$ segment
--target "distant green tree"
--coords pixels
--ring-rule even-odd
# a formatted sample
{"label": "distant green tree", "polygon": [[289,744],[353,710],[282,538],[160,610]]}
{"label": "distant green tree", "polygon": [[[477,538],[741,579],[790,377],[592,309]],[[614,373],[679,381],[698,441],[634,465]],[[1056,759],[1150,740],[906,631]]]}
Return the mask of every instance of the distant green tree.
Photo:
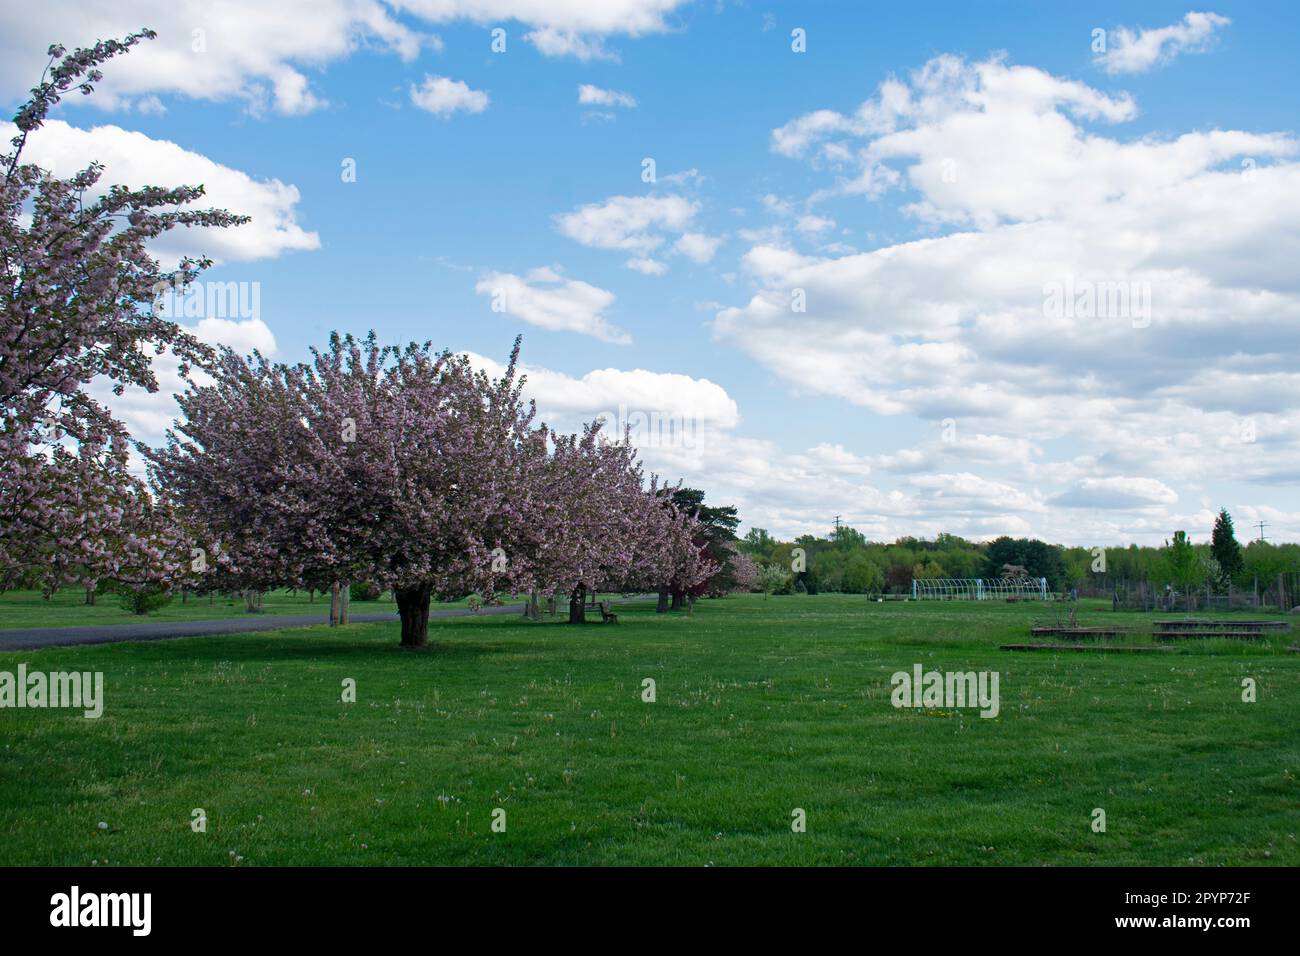
{"label": "distant green tree", "polygon": [[1300,546],[1288,543],[1278,544],[1259,540],[1250,542],[1244,550],[1244,564],[1243,579],[1257,580],[1261,588],[1268,587],[1280,573],[1300,571]]}
{"label": "distant green tree", "polygon": [[1059,547],[1034,539],[1014,539],[1008,536],[1001,536],[988,544],[985,554],[985,577],[1002,577],[1004,565],[1023,567],[1031,578],[1047,578],[1048,588],[1058,590],[1064,586],[1066,575],[1065,564]]}
{"label": "distant green tree", "polygon": [[1213,528],[1211,544],[1211,552],[1223,576],[1230,580],[1238,576],[1244,568],[1244,561],[1241,547],[1236,538],[1232,519],[1226,509],[1221,509]]}
{"label": "distant green tree", "polygon": [[884,585],[884,575],[880,568],[869,559],[864,552],[859,551],[850,556],[844,568],[842,583],[842,590],[847,593],[872,594],[880,593]]}
{"label": "distant green tree", "polygon": [[804,582],[809,593],[828,592],[839,592],[843,590],[843,581],[847,557],[844,553],[834,548],[823,548],[817,552],[809,563],[808,570],[804,577]]}
{"label": "distant green tree", "polygon": [[775,563],[764,565],[761,570],[759,577],[759,586],[765,595],[776,594],[790,594],[792,589],[792,574],[784,567]]}
{"label": "distant green tree", "polygon": [[[733,543],[737,541],[735,530],[740,521],[735,506],[710,506],[705,504],[703,490],[683,487],[674,491],[671,497],[674,505],[680,510],[694,515],[699,520],[699,537],[696,544],[707,548],[709,557],[719,565],[719,570],[715,575],[692,590],[692,596],[704,595],[717,596],[735,590],[736,584],[732,560],[734,553]],[[682,604],[686,594],[673,593],[673,609]]]}
{"label": "distant green tree", "polygon": [[853,551],[866,547],[865,535],[853,528],[846,525],[838,526],[832,533],[831,540],[837,549],[841,551]]}
{"label": "distant green tree", "polygon": [[747,533],[741,543],[741,548],[761,561],[770,560],[772,553],[778,542],[769,533],[766,529],[758,528],[751,528]]}
{"label": "distant green tree", "polygon": [[1166,541],[1164,557],[1173,581],[1185,594],[1197,587],[1203,568],[1198,556],[1185,531],[1175,531],[1172,541]]}

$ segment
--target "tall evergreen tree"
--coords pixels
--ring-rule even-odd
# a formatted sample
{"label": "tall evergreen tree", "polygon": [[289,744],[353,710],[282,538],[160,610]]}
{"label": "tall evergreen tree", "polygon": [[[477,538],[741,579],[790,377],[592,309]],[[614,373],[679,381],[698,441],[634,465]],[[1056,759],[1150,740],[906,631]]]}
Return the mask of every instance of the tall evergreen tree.
{"label": "tall evergreen tree", "polygon": [[1216,519],[1212,533],[1211,552],[1225,576],[1231,579],[1240,573],[1244,565],[1241,547],[1235,537],[1233,521],[1226,509],[1222,509]]}

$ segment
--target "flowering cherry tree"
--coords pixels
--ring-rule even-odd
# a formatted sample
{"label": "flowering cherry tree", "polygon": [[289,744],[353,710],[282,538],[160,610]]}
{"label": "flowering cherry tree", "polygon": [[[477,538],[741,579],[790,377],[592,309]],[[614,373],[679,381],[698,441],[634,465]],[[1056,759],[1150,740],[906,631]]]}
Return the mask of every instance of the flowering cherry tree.
{"label": "flowering cherry tree", "polygon": [[729,543],[728,548],[730,555],[729,562],[731,566],[733,590],[741,592],[751,592],[757,590],[759,586],[761,569],[752,556],[739,550],[735,543]]}
{"label": "flowering cherry tree", "polygon": [[571,623],[581,623],[586,593],[617,587],[629,578],[629,570],[640,557],[635,550],[646,506],[640,467],[635,458],[635,450],[625,442],[609,442],[601,435],[602,421],[585,426],[581,435],[556,436],[544,480],[553,500],[542,500],[542,543],[537,555],[537,570],[548,592],[568,594]]}
{"label": "flowering cherry tree", "polygon": [[151,359],[170,350],[186,363],[205,357],[204,348],[175,324],[151,313],[156,286],[189,283],[210,261],[183,259],[175,270],[165,272],[147,250],[147,243],[176,226],[226,227],[247,221],[226,211],[185,209],[203,194],[203,187],[98,189],[103,167],[94,163],[65,180],[23,161],[23,148],[64,94],[74,89],[88,95],[101,77],[99,65],[155,34],[148,30],[70,53],[53,45],[45,74],[15,115],[11,151],[0,154],[0,433],[0,589],[21,582],[53,590],[62,584],[108,578],[139,584],[163,579],[179,565],[183,539],[128,468],[128,432],[87,390],[92,380],[109,379],[118,395],[128,384],[156,391]]}
{"label": "flowering cherry tree", "polygon": [[326,587],[359,579],[395,592],[404,646],[424,645],[431,599],[500,592],[568,595],[572,621],[582,621],[582,602],[588,590],[673,583],[683,589],[693,588],[716,570],[696,543],[699,524],[652,481],[648,491],[630,443],[603,441],[599,421],[570,436],[534,424],[535,409],[521,400],[522,378],[517,375],[518,341],[499,380],[472,369],[467,358],[421,346],[379,346],[373,333],[363,341],[337,336],[307,364],[290,366],[222,350],[203,382],[193,376],[179,402],[184,417],[162,448],[148,451],[152,477],[162,500],[179,514],[211,559],[210,573],[226,587]]}
{"label": "flowering cherry tree", "polygon": [[373,333],[365,340],[337,336],[307,364],[288,366],[223,350],[208,383],[192,381],[179,401],[186,420],[170,433],[166,447],[149,452],[153,479],[162,497],[204,531],[217,556],[217,571],[252,584],[322,587],[359,579],[394,592],[402,622],[402,644],[415,647],[426,643],[430,599],[535,587],[533,566],[520,542],[536,484],[527,480],[545,444],[532,424],[533,408],[523,404],[515,370],[519,343],[499,381],[473,370],[465,357],[433,352],[430,346],[380,347]]}

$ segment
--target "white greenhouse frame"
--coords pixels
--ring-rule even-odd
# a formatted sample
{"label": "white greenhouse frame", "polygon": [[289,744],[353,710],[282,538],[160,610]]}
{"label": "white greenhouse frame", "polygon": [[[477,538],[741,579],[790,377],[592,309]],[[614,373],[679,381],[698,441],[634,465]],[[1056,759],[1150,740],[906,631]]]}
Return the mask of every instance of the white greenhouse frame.
{"label": "white greenhouse frame", "polygon": [[1041,578],[1001,578],[991,579],[969,578],[954,578],[912,579],[912,598],[916,600],[1000,600],[1009,597],[1044,600],[1048,599],[1047,579]]}

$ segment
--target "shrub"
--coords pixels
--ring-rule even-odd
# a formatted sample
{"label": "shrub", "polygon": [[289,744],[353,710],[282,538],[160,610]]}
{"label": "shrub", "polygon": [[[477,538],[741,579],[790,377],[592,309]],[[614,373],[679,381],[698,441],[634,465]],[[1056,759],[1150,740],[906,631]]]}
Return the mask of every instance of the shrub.
{"label": "shrub", "polygon": [[171,603],[172,597],[171,593],[156,586],[150,586],[143,588],[119,587],[120,605],[123,609],[138,615],[145,615],[166,606]]}
{"label": "shrub", "polygon": [[384,592],[382,589],[368,582],[352,582],[349,587],[349,593],[350,601],[354,602],[363,601],[374,601],[379,600]]}

